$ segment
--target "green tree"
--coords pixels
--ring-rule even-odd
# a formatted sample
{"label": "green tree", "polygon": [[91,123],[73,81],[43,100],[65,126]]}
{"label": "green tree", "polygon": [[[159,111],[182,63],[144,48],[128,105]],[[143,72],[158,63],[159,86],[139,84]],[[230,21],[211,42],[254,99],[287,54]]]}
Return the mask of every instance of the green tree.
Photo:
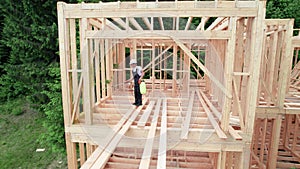
{"label": "green tree", "polygon": [[52,6],[56,4],[54,1],[47,1],[43,3],[37,0],[33,1],[26,0],[13,2],[9,0],[5,0],[1,2],[3,4],[1,10],[4,15],[4,23],[1,35],[2,36],[1,45],[2,51],[10,51],[0,58],[5,61],[2,65],[2,69],[3,73],[0,79],[0,83],[3,85],[0,91],[0,96],[1,100],[24,96],[25,96],[36,104],[37,103],[42,103],[46,101],[41,91],[45,90],[44,82],[47,78],[47,66],[52,62],[56,62],[57,57],[56,53],[57,49],[56,39],[57,33],[56,19],[53,15],[53,8]]}
{"label": "green tree", "polygon": [[[35,0],[22,0],[18,1],[2,0],[0,4],[1,19],[0,32],[1,39],[0,44],[0,57],[1,61],[0,68],[1,73],[0,82],[1,86],[0,91],[0,100],[3,101],[24,99],[30,102],[33,107],[44,115],[44,125],[47,131],[41,138],[42,142],[52,146],[52,150],[58,150],[62,152],[64,148],[64,140],[63,115],[61,101],[61,95],[59,75],[59,57],[57,53],[58,47],[57,38],[58,38],[56,1],[50,0],[43,1]],[[75,0],[71,2],[77,2]]]}
{"label": "green tree", "polygon": [[293,18],[295,19],[294,26],[296,28],[300,28],[300,1],[298,0],[268,0],[267,3],[266,14],[266,18]]}

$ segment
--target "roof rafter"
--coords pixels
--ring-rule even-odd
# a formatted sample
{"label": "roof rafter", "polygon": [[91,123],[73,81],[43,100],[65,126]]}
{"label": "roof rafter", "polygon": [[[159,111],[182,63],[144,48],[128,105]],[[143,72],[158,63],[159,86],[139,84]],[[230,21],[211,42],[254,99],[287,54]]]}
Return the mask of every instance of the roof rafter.
{"label": "roof rafter", "polygon": [[129,20],[132,25],[139,30],[143,30],[143,29],[135,19],[134,17],[129,17]]}

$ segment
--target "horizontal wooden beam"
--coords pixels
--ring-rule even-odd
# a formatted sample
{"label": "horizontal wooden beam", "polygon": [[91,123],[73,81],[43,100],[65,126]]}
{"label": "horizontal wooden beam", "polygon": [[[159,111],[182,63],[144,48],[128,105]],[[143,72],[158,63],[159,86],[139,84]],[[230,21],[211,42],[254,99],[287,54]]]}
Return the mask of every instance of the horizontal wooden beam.
{"label": "horizontal wooden beam", "polygon": [[[120,1],[116,2],[112,2],[106,3],[108,2],[90,3],[72,4],[68,4],[65,8],[69,10],[74,9],[81,9],[85,10],[96,9],[131,9],[129,8],[151,9],[156,8],[161,9],[168,8],[183,9],[212,8],[210,7],[219,8],[252,8],[256,8],[257,6],[257,0],[241,1],[213,1],[215,0],[207,1],[195,1],[192,0],[188,1],[167,1],[145,2],[135,1],[127,2],[123,1],[123,2]],[[60,3],[65,4],[67,3],[60,2]]]}
{"label": "horizontal wooden beam", "polygon": [[263,107],[261,106],[256,108],[256,118],[275,118],[278,116],[276,115],[293,114],[300,114],[300,108],[282,108],[282,109],[278,107]]}
{"label": "horizontal wooden beam", "polygon": [[141,30],[90,30],[86,32],[86,37],[89,39],[100,38],[121,39],[152,39],[170,39],[170,36],[176,37],[178,39],[229,39],[231,32],[229,31],[219,31],[213,30],[209,31],[205,31],[183,30],[155,30],[151,31],[147,30],[139,31]]}
{"label": "horizontal wooden beam", "polygon": [[290,21],[292,19],[265,19],[264,21],[266,25],[287,25]]}
{"label": "horizontal wooden beam", "polygon": [[[212,17],[233,16],[237,15],[241,17],[256,17],[257,15],[257,10],[253,9],[234,9],[226,8],[228,9],[204,8],[200,9],[199,7],[199,9],[189,10],[187,11],[186,9],[182,10],[166,9],[151,10],[147,11],[152,14],[150,15],[153,17],[169,17],[179,15],[179,17],[187,17],[191,16],[196,17],[201,17],[205,16]],[[138,17],[142,17],[146,16],[145,9],[122,9],[117,11],[115,10],[75,10],[65,11],[65,17],[68,18],[87,18],[108,17],[124,17],[128,16],[128,13],[131,13],[131,16]]]}

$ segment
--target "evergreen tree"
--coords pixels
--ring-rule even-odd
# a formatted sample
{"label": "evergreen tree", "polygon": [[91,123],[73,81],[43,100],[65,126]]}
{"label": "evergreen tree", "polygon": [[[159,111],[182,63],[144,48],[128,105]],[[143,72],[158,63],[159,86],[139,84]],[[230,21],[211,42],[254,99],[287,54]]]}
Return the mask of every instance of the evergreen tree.
{"label": "evergreen tree", "polygon": [[268,0],[267,3],[266,14],[266,18],[294,18],[295,20],[294,24],[294,28],[300,28],[300,1],[298,0]]}
{"label": "evergreen tree", "polygon": [[5,0],[1,2],[3,5],[1,9],[4,15],[4,23],[2,33],[2,51],[11,51],[0,58],[5,61],[2,65],[3,73],[0,79],[0,83],[4,86],[0,90],[0,96],[2,100],[12,98],[25,96],[35,103],[42,103],[46,101],[44,96],[40,93],[45,89],[44,83],[47,78],[47,67],[59,57],[55,54],[57,50],[57,44],[56,40],[57,36],[57,30],[56,19],[53,13],[53,7],[56,3],[53,1],[47,1],[43,3],[37,0],[33,1],[28,0],[16,1]]}

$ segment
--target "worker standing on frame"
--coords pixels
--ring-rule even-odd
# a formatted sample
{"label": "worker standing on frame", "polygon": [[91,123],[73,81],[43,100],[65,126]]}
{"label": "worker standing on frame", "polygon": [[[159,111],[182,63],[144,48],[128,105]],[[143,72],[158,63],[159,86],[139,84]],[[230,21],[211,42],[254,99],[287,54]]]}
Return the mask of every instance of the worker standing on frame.
{"label": "worker standing on frame", "polygon": [[127,82],[132,82],[130,81],[134,80],[134,90],[135,102],[132,104],[138,106],[142,105],[142,95],[140,91],[140,84],[142,79],[144,75],[144,73],[141,66],[137,66],[137,62],[136,59],[131,59],[130,62],[130,66],[132,70],[132,77],[128,80],[124,81]]}

